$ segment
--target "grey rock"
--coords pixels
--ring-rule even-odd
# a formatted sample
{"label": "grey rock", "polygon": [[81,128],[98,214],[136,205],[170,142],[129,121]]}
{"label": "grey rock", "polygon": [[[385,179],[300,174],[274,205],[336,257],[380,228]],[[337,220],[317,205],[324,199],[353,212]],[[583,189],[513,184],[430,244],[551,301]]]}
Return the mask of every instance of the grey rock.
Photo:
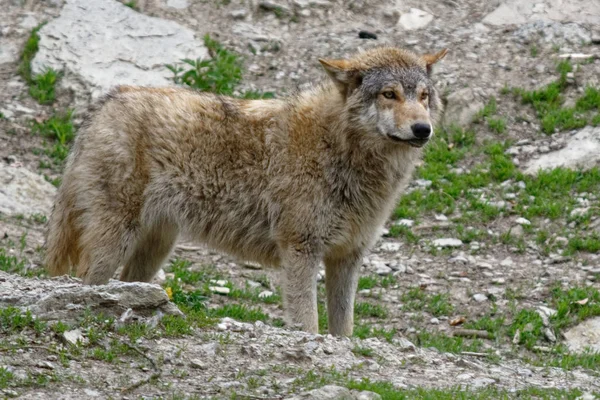
{"label": "grey rock", "polygon": [[439,238],[441,239],[436,239],[432,241],[432,245],[436,247],[460,247],[464,244],[463,243],[460,239],[452,238]]}
{"label": "grey rock", "polygon": [[18,45],[13,41],[4,38],[0,38],[0,64],[16,62],[19,58],[20,49]]}
{"label": "grey rock", "polygon": [[65,342],[72,345],[85,344],[86,340],[82,333],[80,329],[74,329],[76,330],[65,331],[62,336]]}
{"label": "grey rock", "polygon": [[193,31],[180,25],[175,22],[147,16],[131,9],[116,1],[92,0],[66,0],[59,17],[52,20],[40,30],[39,50],[32,63],[33,73],[39,73],[46,67],[62,70],[66,74],[62,80],[64,86],[88,93],[94,98],[105,92],[111,87],[121,84],[156,86],[170,84],[170,72],[164,68],[165,64],[176,63],[183,58],[207,58],[207,51],[201,42],[197,41]]}
{"label": "grey rock", "polygon": [[489,14],[485,16],[482,22],[487,24],[494,25],[521,24],[526,22],[526,19],[517,11],[506,4],[501,4],[493,11]]}
{"label": "grey rock", "polygon": [[529,1],[517,0],[503,0],[501,4],[491,13],[484,17],[483,22],[492,25],[518,25],[530,22],[540,21],[547,22],[562,22],[575,21],[582,23],[597,24],[598,18],[600,14],[600,3],[586,0],[570,0],[566,2],[559,0]]}
{"label": "grey rock", "polygon": [[188,7],[189,5],[188,1],[186,0],[167,0],[166,4],[167,6],[168,7],[178,9],[184,9]]}
{"label": "grey rock", "polygon": [[593,351],[600,352],[600,317],[594,317],[586,320],[572,328],[564,332],[567,347],[574,352],[583,352],[587,346]]}
{"label": "grey rock", "polygon": [[259,7],[264,10],[273,12],[284,15],[292,15],[293,13],[291,9],[291,8],[286,5],[279,3],[271,1],[262,1],[259,3]]}
{"label": "grey rock", "polygon": [[244,19],[248,14],[247,10],[242,8],[243,9],[239,9],[233,10],[228,14],[234,19]]}
{"label": "grey rock", "polygon": [[447,104],[443,119],[443,124],[447,126],[452,125],[457,125],[461,127],[466,127],[472,122],[475,116],[484,106],[483,102],[475,96],[473,89],[469,88],[464,88],[451,93],[447,98]]}
{"label": "grey rock", "polygon": [[182,315],[180,310],[170,302],[166,293],[161,287],[155,284],[136,282],[124,282],[112,280],[107,284],[94,286],[82,284],[81,280],[66,276],[49,279],[28,279],[0,271],[0,307],[18,307],[22,309],[28,309],[38,318],[51,321],[74,322],[88,310],[117,318],[130,308],[141,318],[150,317],[157,311],[172,315]]}
{"label": "grey rock", "polygon": [[48,216],[50,214],[53,204],[53,200],[56,193],[56,188],[39,175],[30,171],[24,167],[6,165],[0,161],[0,214],[10,215],[8,216],[21,215],[28,216],[32,214],[40,214]]}
{"label": "grey rock", "polygon": [[540,169],[544,170],[562,167],[575,169],[579,168],[588,169],[600,164],[600,127],[593,127],[589,126],[580,130],[574,135],[568,137],[567,145],[561,149],[544,154],[526,164],[524,172],[528,174],[536,174]]}
{"label": "grey rock", "polygon": [[588,31],[584,28],[576,23],[562,23],[550,21],[538,20],[523,25],[513,33],[517,39],[525,43],[536,42],[540,41],[559,45],[567,43],[571,44],[590,43],[592,40]]}
{"label": "grey rock", "polygon": [[473,299],[478,302],[484,302],[488,300],[488,298],[485,294],[479,293],[473,295]]}
{"label": "grey rock", "polygon": [[425,11],[415,8],[411,8],[409,12],[401,14],[398,24],[401,27],[406,30],[416,30],[421,29],[425,27],[430,24],[433,20],[433,15]]}

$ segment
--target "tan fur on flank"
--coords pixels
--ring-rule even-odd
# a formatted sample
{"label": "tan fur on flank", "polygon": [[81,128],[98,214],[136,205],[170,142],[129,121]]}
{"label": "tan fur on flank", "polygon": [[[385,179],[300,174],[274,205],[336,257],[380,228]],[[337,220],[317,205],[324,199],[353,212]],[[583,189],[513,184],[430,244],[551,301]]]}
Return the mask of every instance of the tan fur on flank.
{"label": "tan fur on flank", "polygon": [[411,131],[415,123],[431,124],[441,111],[441,104],[429,79],[430,66],[446,54],[419,56],[400,49],[385,47],[362,52],[347,60],[320,60],[333,81],[283,100],[240,100],[179,88],[118,87],[97,105],[81,128],[70,153],[48,228],[46,266],[51,275],[68,274],[73,267],[86,284],[104,284],[123,264],[122,281],[150,281],[167,258],[180,234],[242,259],[283,268],[285,308],[288,322],[313,333],[318,331],[316,277],[320,261],[325,263],[330,333],[337,335],[352,335],[354,299],[361,260],[366,251],[373,245],[411,175],[426,140],[416,140]]}

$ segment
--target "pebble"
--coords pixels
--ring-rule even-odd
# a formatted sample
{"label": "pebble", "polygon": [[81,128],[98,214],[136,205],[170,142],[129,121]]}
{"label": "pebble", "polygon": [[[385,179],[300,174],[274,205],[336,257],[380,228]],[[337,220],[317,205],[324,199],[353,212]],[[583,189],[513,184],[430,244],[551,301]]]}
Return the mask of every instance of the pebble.
{"label": "pebble", "polygon": [[387,252],[397,252],[400,250],[401,244],[402,243],[394,242],[385,242],[380,245],[380,250]]}
{"label": "pebble", "polygon": [[362,30],[360,32],[359,30],[358,37],[361,39],[366,39],[377,40],[377,38],[378,38],[376,34],[368,31]]}
{"label": "pebble", "polygon": [[230,293],[230,289],[226,287],[220,287],[222,286],[214,287],[216,286],[211,286],[210,285],[209,290],[215,293],[225,295]]}
{"label": "pebble", "polygon": [[488,300],[487,296],[486,295],[481,293],[478,293],[473,295],[473,299],[478,302],[483,302]]}
{"label": "pebble", "polygon": [[439,238],[441,239],[436,239],[432,241],[432,245],[436,247],[459,247],[463,245],[463,243],[460,239],[452,238]]}
{"label": "pebble", "polygon": [[430,319],[430,323],[434,325],[439,325],[440,321],[438,318],[433,317],[433,318]]}
{"label": "pebble", "polygon": [[258,294],[258,297],[262,299],[267,298],[273,296],[274,293],[272,291],[266,290]]}
{"label": "pebble", "polygon": [[396,221],[395,220],[394,225],[400,226],[411,227],[414,225],[414,221],[409,219],[400,219]]}

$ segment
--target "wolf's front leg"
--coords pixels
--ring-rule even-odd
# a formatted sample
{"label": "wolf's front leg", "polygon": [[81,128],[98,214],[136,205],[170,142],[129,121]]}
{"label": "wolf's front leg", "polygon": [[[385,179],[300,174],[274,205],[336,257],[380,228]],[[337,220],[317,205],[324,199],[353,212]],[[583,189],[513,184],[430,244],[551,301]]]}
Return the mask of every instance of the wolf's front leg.
{"label": "wolf's front leg", "polygon": [[311,333],[318,333],[317,288],[317,277],[320,255],[311,249],[297,246],[290,246],[284,251],[283,264],[285,277],[284,286],[284,306],[286,315],[287,323],[293,326],[299,326],[300,329]]}
{"label": "wolf's front leg", "polygon": [[343,256],[333,256],[325,258],[326,274],[325,278],[326,284],[328,319],[329,333],[336,336],[351,336],[353,331],[354,318],[354,304],[355,296],[358,284],[359,272],[362,256],[362,252],[356,251]]}

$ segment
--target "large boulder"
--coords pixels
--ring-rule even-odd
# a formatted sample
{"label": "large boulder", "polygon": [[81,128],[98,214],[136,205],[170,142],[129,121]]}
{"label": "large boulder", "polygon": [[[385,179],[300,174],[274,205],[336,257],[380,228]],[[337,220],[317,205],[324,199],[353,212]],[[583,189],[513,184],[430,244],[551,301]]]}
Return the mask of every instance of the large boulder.
{"label": "large boulder", "polygon": [[24,167],[17,167],[5,164],[0,162],[0,214],[11,216],[21,215],[28,216],[35,214],[49,215],[53,204],[53,200],[56,193],[56,188],[48,182],[42,176],[30,171]]}
{"label": "large boulder", "polygon": [[561,167],[576,169],[580,168],[587,169],[600,165],[600,127],[593,127],[589,126],[584,128],[569,138],[566,146],[556,151],[551,152],[541,155],[538,159],[533,159],[525,165],[525,172],[529,174],[534,174],[541,170],[551,169]]}
{"label": "large boulder", "polygon": [[538,20],[562,22],[571,22],[597,24],[600,19],[600,2],[596,1],[582,0],[572,0],[568,1],[558,0],[505,0],[496,9],[484,17],[483,22],[490,25],[507,25],[520,24]]}
{"label": "large boulder", "polygon": [[30,311],[38,318],[51,321],[76,322],[87,310],[118,318],[126,312],[147,318],[158,311],[164,314],[181,315],[180,311],[174,304],[170,302],[167,293],[159,285],[139,282],[126,282],[111,280],[107,285],[83,285],[81,280],[66,276],[49,279],[28,279],[0,271],[0,308],[15,307]]}
{"label": "large boulder", "polygon": [[89,93],[94,99],[115,85],[126,84],[157,86],[170,84],[171,72],[165,68],[165,64],[179,63],[182,58],[203,58],[207,56],[207,51],[201,41],[197,40],[193,31],[175,22],[147,16],[139,13],[117,1],[95,0],[67,0],[58,18],[51,21],[40,30],[39,50],[32,63],[33,73],[40,73],[47,67],[65,71],[63,85]]}

